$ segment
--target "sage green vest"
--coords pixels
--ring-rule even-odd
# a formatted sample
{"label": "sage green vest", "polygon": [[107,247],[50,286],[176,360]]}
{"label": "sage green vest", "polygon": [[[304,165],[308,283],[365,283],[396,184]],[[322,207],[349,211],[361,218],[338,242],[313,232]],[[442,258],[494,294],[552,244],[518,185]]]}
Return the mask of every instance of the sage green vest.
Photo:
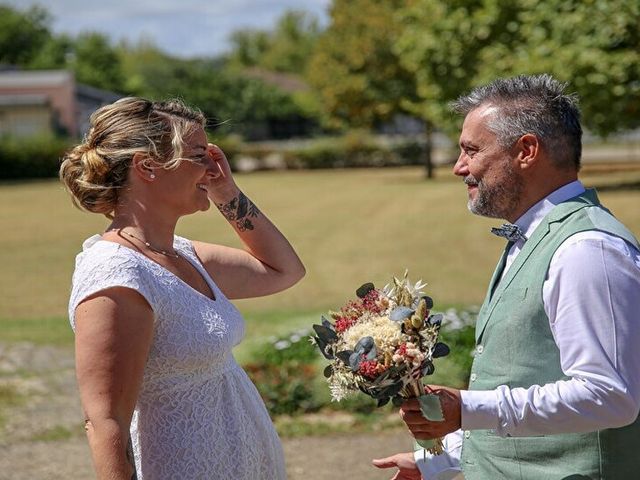
{"label": "sage green vest", "polygon": [[[495,285],[504,267],[506,249],[490,284],[486,299],[479,313],[476,328],[476,352],[470,379],[470,390],[492,390],[501,385],[526,388],[535,385],[542,385],[567,378],[561,370],[559,352],[553,338],[542,300],[542,287],[552,257],[557,248],[571,235],[585,230],[598,230],[611,233],[638,247],[638,242],[628,230],[600,205],[594,190],[588,190],[583,194],[555,206],[536,229],[500,282]],[[640,478],[640,420],[636,419],[635,423],[622,428],[602,430],[583,434],[569,434],[503,438],[488,430],[477,430],[464,433],[462,466],[466,480],[531,479],[549,480],[562,479],[623,479]]]}

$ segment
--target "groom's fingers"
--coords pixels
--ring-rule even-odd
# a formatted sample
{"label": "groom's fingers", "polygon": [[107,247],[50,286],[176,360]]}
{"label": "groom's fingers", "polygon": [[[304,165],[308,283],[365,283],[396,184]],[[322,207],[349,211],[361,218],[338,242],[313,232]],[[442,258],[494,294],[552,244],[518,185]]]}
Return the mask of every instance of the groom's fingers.
{"label": "groom's fingers", "polygon": [[372,462],[374,466],[381,469],[388,468],[398,468],[398,470],[390,480],[418,480],[422,478],[413,458],[413,452],[408,452],[406,453],[400,453],[381,459],[374,459]]}
{"label": "groom's fingers", "polygon": [[442,436],[449,432],[449,426],[444,422],[431,422],[427,420],[418,412],[407,412],[401,411],[401,415],[402,419],[416,439],[423,440],[430,439]]}
{"label": "groom's fingers", "polygon": [[412,398],[404,401],[400,409],[402,411],[415,411],[420,412],[420,405],[417,399],[416,398]]}
{"label": "groom's fingers", "polygon": [[380,459],[373,459],[372,462],[375,467],[383,469],[397,467],[397,460],[395,460],[396,455]]}

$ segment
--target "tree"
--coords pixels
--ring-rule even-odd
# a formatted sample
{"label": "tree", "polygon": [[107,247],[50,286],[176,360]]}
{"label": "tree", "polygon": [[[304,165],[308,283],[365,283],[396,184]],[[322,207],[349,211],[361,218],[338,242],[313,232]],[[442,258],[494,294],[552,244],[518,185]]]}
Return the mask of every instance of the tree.
{"label": "tree", "polygon": [[20,11],[8,6],[0,5],[0,63],[10,64],[22,66],[29,64],[51,37],[49,29],[50,17],[46,10],[40,7],[33,7],[24,11]]}
{"label": "tree", "polygon": [[224,68],[224,63],[217,60],[194,59],[186,60],[171,57],[156,49],[151,45],[147,44],[132,48],[123,47],[121,52],[125,74],[130,80],[129,86],[134,94],[153,99],[162,100],[172,97],[178,97],[201,109],[207,118],[211,120],[210,129],[231,130],[247,134],[255,124],[305,115],[289,95],[256,79],[250,78],[238,72]]}
{"label": "tree", "polygon": [[34,7],[23,12],[7,6],[0,6],[0,62],[12,64],[29,69],[69,69],[73,71],[78,82],[101,88],[119,91],[123,91],[124,83],[118,55],[105,36],[98,33],[86,33],[74,38],[64,35],[52,35],[49,30],[50,16],[46,10],[40,7]]}
{"label": "tree", "polygon": [[29,69],[52,69],[67,68],[67,63],[73,54],[75,42],[72,38],[63,34],[64,35],[53,36],[47,41],[27,65]]}
{"label": "tree", "polygon": [[[483,53],[483,63],[495,65],[505,74],[548,72],[570,84],[570,89],[579,94],[584,123],[592,132],[604,136],[617,131],[640,127],[640,3],[636,0],[585,1],[581,0],[552,0],[540,3],[529,0],[520,0],[518,39],[507,56],[503,45],[495,44]],[[481,75],[485,79],[490,78],[491,72],[487,71]]]}
{"label": "tree", "polygon": [[414,75],[417,83],[417,101],[411,105],[410,110],[423,119],[452,134],[456,131],[457,120],[450,113],[448,104],[480,82],[480,77],[485,68],[493,68],[483,64],[482,56],[486,48],[495,44],[504,45],[508,50],[513,44],[518,27],[515,22],[518,0],[483,0],[479,1],[463,0],[412,0],[399,14],[404,27],[394,46],[402,65]]}
{"label": "tree", "polygon": [[303,11],[290,10],[284,13],[273,30],[259,30],[245,29],[234,32],[231,36],[232,49],[229,58],[231,64],[242,68],[249,67],[259,67],[273,71],[291,73],[301,75],[304,71],[320,32],[318,22],[315,17]]}
{"label": "tree", "polygon": [[295,73],[301,75],[305,70],[320,33],[317,18],[303,11],[287,11],[278,21],[271,37],[270,48],[265,52],[260,64],[263,68],[281,72]]}
{"label": "tree", "polygon": [[[406,0],[335,0],[330,11],[331,23],[319,40],[307,71],[307,79],[317,90],[328,117],[329,124],[335,127],[350,126],[371,127],[377,123],[385,121],[400,113],[413,113],[415,104],[418,100],[414,73],[405,67],[393,47],[396,38],[405,28],[395,12],[406,4]],[[433,176],[430,142],[428,142],[425,162],[428,176]]]}
{"label": "tree", "polygon": [[241,68],[247,67],[258,66],[265,53],[270,47],[270,42],[269,33],[261,30],[247,29],[242,29],[233,32],[230,37],[231,49],[229,56],[229,60],[230,64],[238,66]]}
{"label": "tree", "polygon": [[77,81],[99,88],[116,91],[123,91],[125,83],[117,50],[111,46],[107,37],[99,33],[91,32],[80,34],[75,40],[72,52],[67,57],[67,66],[74,71]]}
{"label": "tree", "polygon": [[640,34],[637,27],[640,23],[640,4],[635,0],[609,0],[605,2],[593,0],[552,0],[545,2],[530,0],[452,0],[412,0],[400,13],[405,26],[395,46],[403,66],[415,74],[419,101],[412,107],[419,116],[453,133],[457,121],[448,111],[448,103],[477,85],[486,83],[498,77],[547,72],[570,83],[570,87],[580,95],[585,125],[593,131],[603,135],[622,129],[638,127],[640,122]]}

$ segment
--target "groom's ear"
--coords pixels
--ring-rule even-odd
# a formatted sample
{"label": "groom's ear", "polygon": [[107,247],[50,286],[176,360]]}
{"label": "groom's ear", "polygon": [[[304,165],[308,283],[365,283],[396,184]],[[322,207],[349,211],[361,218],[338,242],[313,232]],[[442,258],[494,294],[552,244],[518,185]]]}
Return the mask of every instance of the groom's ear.
{"label": "groom's ear", "polygon": [[517,155],[516,157],[517,165],[521,170],[529,169],[536,166],[540,157],[540,144],[536,135],[532,134],[525,134],[518,139],[514,148],[516,149]]}

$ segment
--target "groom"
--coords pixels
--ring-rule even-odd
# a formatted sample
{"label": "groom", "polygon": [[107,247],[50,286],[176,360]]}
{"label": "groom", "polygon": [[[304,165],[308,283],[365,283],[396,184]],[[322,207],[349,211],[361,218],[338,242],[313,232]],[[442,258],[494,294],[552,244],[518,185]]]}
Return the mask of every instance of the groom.
{"label": "groom", "polygon": [[577,179],[581,154],[581,129],[576,98],[564,93],[564,86],[546,74],[497,80],[458,99],[453,108],[465,116],[459,143],[461,152],[453,172],[466,183],[471,213],[508,220],[516,225],[494,231],[509,240],[492,278],[476,324],[476,347],[468,391],[437,386],[446,420],[435,423],[424,419],[415,400],[407,401],[400,410],[404,421],[418,440],[446,435],[447,453],[431,458],[423,451],[373,461],[380,468],[399,467],[395,479],[449,479],[461,468],[466,479],[609,479],[638,478],[640,466],[640,248],[634,236],[601,205],[595,191],[586,189]]}

